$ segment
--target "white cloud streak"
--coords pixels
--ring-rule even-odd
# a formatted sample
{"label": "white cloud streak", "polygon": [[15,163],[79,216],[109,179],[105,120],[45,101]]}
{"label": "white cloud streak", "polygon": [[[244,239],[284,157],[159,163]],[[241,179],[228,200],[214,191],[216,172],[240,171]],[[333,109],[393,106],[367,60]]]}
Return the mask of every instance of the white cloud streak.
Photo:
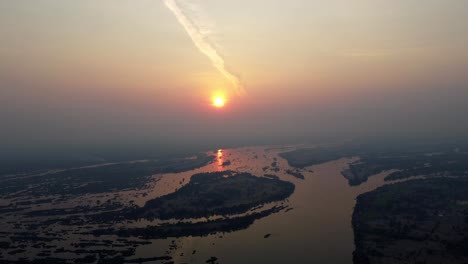
{"label": "white cloud streak", "polygon": [[215,47],[207,39],[208,35],[210,31],[194,20],[187,16],[179,6],[175,0],[163,0],[168,9],[174,14],[178,21],[183,27],[190,37],[195,46],[199,49],[198,50],[209,58],[215,68],[227,79],[232,83],[236,92],[240,96],[245,95],[246,92],[238,76],[230,72],[226,67],[224,59],[219,53]]}

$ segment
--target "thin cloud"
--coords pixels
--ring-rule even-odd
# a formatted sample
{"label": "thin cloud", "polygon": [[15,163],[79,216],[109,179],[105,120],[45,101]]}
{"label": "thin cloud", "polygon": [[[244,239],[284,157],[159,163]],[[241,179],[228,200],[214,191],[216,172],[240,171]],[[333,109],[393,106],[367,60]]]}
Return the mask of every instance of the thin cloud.
{"label": "thin cloud", "polygon": [[191,17],[187,16],[177,3],[175,0],[163,0],[168,9],[174,14],[178,21],[184,28],[194,44],[198,49],[198,50],[209,58],[215,68],[227,79],[233,84],[235,90],[238,95],[245,95],[246,92],[240,80],[240,78],[228,70],[226,67],[224,58],[221,56],[215,46],[210,43],[207,39],[210,29],[203,26],[203,23],[197,23],[197,20]]}

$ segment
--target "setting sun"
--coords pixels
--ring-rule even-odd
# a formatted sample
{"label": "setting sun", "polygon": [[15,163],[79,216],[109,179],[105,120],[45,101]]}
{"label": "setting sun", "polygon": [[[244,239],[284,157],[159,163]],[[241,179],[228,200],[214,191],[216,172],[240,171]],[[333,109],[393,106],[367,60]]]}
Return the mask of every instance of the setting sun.
{"label": "setting sun", "polygon": [[224,98],[220,96],[216,96],[213,100],[213,106],[220,108],[224,106],[225,104],[225,100]]}

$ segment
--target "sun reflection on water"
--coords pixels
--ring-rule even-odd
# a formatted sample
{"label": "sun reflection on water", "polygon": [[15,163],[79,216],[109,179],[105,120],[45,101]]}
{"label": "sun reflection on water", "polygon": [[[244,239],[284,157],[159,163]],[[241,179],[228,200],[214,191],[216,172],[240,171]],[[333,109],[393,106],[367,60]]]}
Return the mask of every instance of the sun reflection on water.
{"label": "sun reflection on water", "polygon": [[223,166],[224,160],[223,155],[223,151],[222,149],[218,149],[217,154],[217,171],[223,171]]}

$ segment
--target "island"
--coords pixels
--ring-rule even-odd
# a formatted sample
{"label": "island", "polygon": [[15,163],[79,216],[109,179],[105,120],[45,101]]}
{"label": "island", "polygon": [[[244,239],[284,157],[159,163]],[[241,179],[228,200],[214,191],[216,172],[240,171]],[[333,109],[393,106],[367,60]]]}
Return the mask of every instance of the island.
{"label": "island", "polygon": [[[232,171],[221,171],[223,172],[200,173],[192,176],[190,182],[173,193],[147,201],[142,208],[129,208],[119,211],[94,216],[94,221],[104,222],[122,220],[122,217],[135,220],[142,219],[176,219],[178,222],[139,228],[109,228],[95,230],[91,232],[94,236],[111,235],[116,235],[120,237],[136,237],[144,239],[159,239],[171,237],[194,236],[203,236],[217,232],[230,232],[247,228],[256,220],[277,212],[288,209],[288,207],[281,204],[276,204],[269,208],[262,208],[263,205],[274,202],[281,202],[290,196],[294,192],[295,184],[275,178],[258,177],[248,173],[239,173]],[[221,218],[198,221],[192,221],[193,219],[206,218],[215,215],[222,216]]]}
{"label": "island", "polygon": [[135,210],[133,214],[139,218],[154,219],[170,219],[174,218],[178,219],[206,217],[213,215],[227,215],[244,213],[254,207],[271,202],[284,200],[292,194],[295,188],[294,184],[274,178],[257,177],[249,173],[237,173],[233,171],[224,171],[222,172],[200,173],[192,176],[190,182],[175,192],[146,202],[144,206]]}

